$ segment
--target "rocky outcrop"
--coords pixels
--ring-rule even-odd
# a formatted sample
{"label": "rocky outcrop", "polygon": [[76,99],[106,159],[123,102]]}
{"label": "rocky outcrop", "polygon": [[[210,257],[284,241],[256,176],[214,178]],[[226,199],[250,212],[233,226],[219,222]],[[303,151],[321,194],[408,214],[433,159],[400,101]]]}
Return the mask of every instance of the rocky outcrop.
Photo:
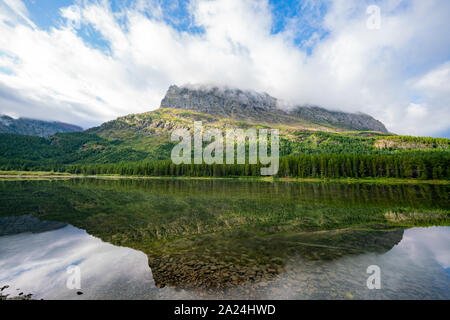
{"label": "rocky outcrop", "polygon": [[236,89],[220,88],[214,87],[210,88],[204,87],[195,88],[187,87],[180,87],[174,85],[170,86],[166,95],[161,102],[161,108],[173,108],[190,110],[213,115],[225,118],[232,118],[240,120],[261,121],[276,123],[285,122],[292,122],[295,120],[281,110],[277,108],[277,100],[266,93],[260,93]]}
{"label": "rocky outcrop", "polygon": [[371,130],[373,131],[388,132],[383,123],[364,113],[348,113],[336,111],[332,111],[316,106],[298,106],[290,112],[292,115],[317,124],[328,125],[339,127],[345,129],[361,131]]}
{"label": "rocky outcrop", "polygon": [[246,120],[263,121],[267,123],[294,123],[300,121],[305,121],[322,126],[326,126],[348,130],[369,130],[387,132],[385,126],[379,121],[366,114],[360,113],[349,113],[334,111],[330,111],[326,109],[314,106],[299,106],[295,107],[289,111],[282,110],[277,99],[265,93],[261,93],[236,89],[212,87],[180,87],[171,85],[161,103],[161,108],[174,108],[191,110],[223,117],[229,117],[242,120]]}
{"label": "rocky outcrop", "polygon": [[244,113],[252,113],[260,111],[264,111],[277,112],[277,100],[265,93],[259,93],[247,91],[243,91],[238,89],[224,89],[215,87],[211,88],[203,88],[193,89],[186,87],[178,87],[174,85],[170,86],[166,95],[161,102],[161,108],[169,107],[193,110],[205,113],[227,116]]}

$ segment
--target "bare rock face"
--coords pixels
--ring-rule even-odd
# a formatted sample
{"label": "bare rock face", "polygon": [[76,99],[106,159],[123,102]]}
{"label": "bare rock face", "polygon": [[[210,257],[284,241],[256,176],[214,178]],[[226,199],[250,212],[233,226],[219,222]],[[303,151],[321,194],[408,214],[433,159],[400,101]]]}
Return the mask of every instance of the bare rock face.
{"label": "bare rock face", "polygon": [[236,89],[220,88],[214,87],[210,88],[204,87],[194,88],[173,86],[170,86],[166,95],[161,102],[161,108],[174,108],[190,110],[215,115],[221,117],[238,119],[239,120],[246,120],[275,122],[284,122],[288,121],[284,112],[277,108],[277,100],[266,93],[260,93]]}
{"label": "bare rock face", "polygon": [[260,93],[244,91],[237,89],[207,88],[191,89],[187,87],[178,87],[173,85],[170,86],[166,95],[161,103],[161,108],[168,107],[192,110],[218,115],[229,116],[238,113],[248,113],[262,111],[267,111],[278,112],[276,107],[277,100],[265,93]]}
{"label": "bare rock face", "polygon": [[299,106],[294,108],[290,111],[285,111],[279,108],[277,99],[265,93],[261,93],[236,89],[212,87],[180,87],[171,85],[161,103],[161,108],[173,108],[191,110],[223,117],[229,117],[241,120],[263,121],[269,123],[291,123],[301,120],[305,120],[311,123],[350,130],[372,130],[376,131],[387,132],[385,126],[379,121],[366,114],[358,113],[357,114],[334,111],[330,111],[326,109],[314,106]]}
{"label": "bare rock face", "polygon": [[316,106],[300,106],[295,108],[291,112],[292,115],[317,124],[336,126],[342,128],[352,130],[363,131],[367,130],[384,132],[388,132],[383,123],[364,113],[349,113],[336,111],[332,111]]}

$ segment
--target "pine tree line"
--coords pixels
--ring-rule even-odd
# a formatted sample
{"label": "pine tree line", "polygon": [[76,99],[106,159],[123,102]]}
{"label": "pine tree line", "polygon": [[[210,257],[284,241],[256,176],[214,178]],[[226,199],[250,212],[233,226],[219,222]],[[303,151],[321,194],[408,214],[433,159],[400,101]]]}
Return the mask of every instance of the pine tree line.
{"label": "pine tree line", "polygon": [[[326,155],[308,155],[288,156],[280,158],[278,177],[313,178],[364,178],[368,177],[379,178],[385,178],[444,179],[450,179],[449,161],[450,159],[447,153],[405,153],[396,155],[359,155],[355,154],[339,155],[334,154]],[[260,169],[265,166],[258,163],[254,165],[248,164],[243,165],[237,164],[232,165],[222,164],[187,164],[175,165],[171,160],[162,160],[160,161],[148,161],[129,163],[101,164],[78,164],[66,166],[63,170],[70,173],[91,175],[98,174],[111,174],[149,176],[177,176],[210,177],[260,176]],[[61,172],[61,167],[56,169]]]}

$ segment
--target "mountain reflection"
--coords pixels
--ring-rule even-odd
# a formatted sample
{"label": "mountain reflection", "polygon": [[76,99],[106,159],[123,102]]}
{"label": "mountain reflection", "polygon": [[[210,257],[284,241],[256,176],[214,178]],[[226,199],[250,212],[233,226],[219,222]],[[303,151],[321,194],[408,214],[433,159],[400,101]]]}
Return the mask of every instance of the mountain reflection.
{"label": "mountain reflection", "polygon": [[[152,284],[151,270],[148,268],[146,254],[127,248],[114,246],[89,235],[84,231],[71,226],[67,226],[61,229],[37,234],[24,233],[17,235],[0,237],[0,286],[11,285],[6,292],[16,296],[20,291],[33,294],[33,298],[39,298],[50,299],[54,298],[69,299],[77,297],[76,290],[69,290],[66,286],[66,282],[69,275],[66,270],[69,265],[78,265],[81,269],[81,298],[91,299],[100,298],[119,298],[123,295],[128,298],[133,297],[135,289],[134,287],[137,283]],[[134,285],[129,286],[130,281]]]}
{"label": "mountain reflection", "polygon": [[[181,280],[166,283],[175,287],[160,289],[155,283],[145,254],[128,248],[111,245],[72,226],[68,226],[56,230],[33,234],[25,233],[0,237],[0,286],[11,285],[3,292],[13,296],[21,292],[32,293],[34,298],[55,299],[170,299],[211,298],[292,299],[331,298],[338,299],[359,298],[364,299],[391,298],[420,299],[425,298],[450,299],[449,279],[446,273],[450,259],[450,227],[422,228],[384,232],[350,232],[346,235],[327,233],[303,235],[295,235],[285,238],[285,259],[270,277],[256,281],[231,281],[235,285],[219,289],[206,288],[200,283],[195,287],[196,282],[191,280],[189,289]],[[83,295],[78,296],[75,290],[66,289],[66,267],[77,264],[81,269]],[[365,285],[367,277],[366,267],[373,264],[379,265],[382,271],[382,290],[368,290]],[[170,279],[171,272],[182,269],[191,262],[181,263],[175,257],[165,268],[154,267],[155,277]],[[214,269],[213,273],[220,274],[225,271],[211,267],[221,265],[216,254],[214,263],[208,256],[212,256],[210,251],[204,251],[204,258],[194,255],[205,269]],[[236,273],[248,279],[251,269],[253,278],[265,266],[240,263],[237,267],[245,266]],[[197,274],[193,278],[207,281],[209,273],[201,272],[202,268],[196,269],[193,262]],[[241,257],[252,257],[248,246],[240,251]],[[270,240],[272,246],[279,248],[279,238]],[[280,259],[282,252],[276,257],[266,257],[269,261]],[[266,252],[273,252],[267,242]],[[177,279],[184,279],[181,270]]]}
{"label": "mountain reflection", "polygon": [[[267,298],[300,299],[323,298],[343,299],[358,298],[443,298],[449,295],[448,271],[449,228],[408,228],[449,225],[448,203],[449,187],[445,185],[404,185],[317,183],[294,183],[235,181],[207,181],[163,179],[123,180],[79,179],[64,181],[0,181],[0,286],[11,285],[3,294],[16,295],[21,292],[34,294],[33,298],[96,299],[114,299]],[[82,280],[81,296],[66,287],[66,268],[74,264],[81,266]],[[366,288],[367,267],[374,264],[382,268],[382,290],[371,291]]]}
{"label": "mountain reflection", "polygon": [[194,243],[184,240],[174,241],[170,246],[171,254],[156,256],[149,255],[149,262],[157,285],[163,287],[167,285],[178,288],[227,289],[235,286],[255,283],[264,286],[267,280],[272,280],[286,271],[285,266],[292,260],[314,261],[331,261],[349,255],[368,253],[385,253],[402,240],[403,230],[386,231],[344,230],[334,230],[332,231],[256,235],[239,232],[223,235],[209,235],[200,238]]}

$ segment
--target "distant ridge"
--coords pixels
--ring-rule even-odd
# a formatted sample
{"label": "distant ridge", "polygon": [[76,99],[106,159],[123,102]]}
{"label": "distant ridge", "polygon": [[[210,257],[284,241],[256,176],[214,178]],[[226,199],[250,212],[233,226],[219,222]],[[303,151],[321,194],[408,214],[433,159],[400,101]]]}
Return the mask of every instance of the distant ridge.
{"label": "distant ridge", "polygon": [[53,122],[33,119],[25,118],[14,119],[14,118],[4,115],[0,115],[0,133],[6,133],[28,135],[33,136],[46,137],[62,132],[79,132],[83,130],[81,127],[71,124],[60,122]]}
{"label": "distant ridge", "polygon": [[327,110],[327,109],[316,106],[298,106],[290,112],[290,114],[313,123],[324,125],[331,125],[346,129],[361,131],[370,130],[388,133],[388,131],[382,122],[375,119],[371,116],[363,113],[348,113],[344,112]]}
{"label": "distant ridge", "polygon": [[332,111],[316,106],[296,106],[289,111],[285,111],[279,108],[278,100],[266,93],[261,93],[236,89],[212,87],[190,87],[188,86],[182,87],[171,85],[161,103],[161,108],[173,108],[190,110],[225,117],[230,117],[242,120],[263,121],[269,123],[290,123],[300,120],[304,120],[315,124],[348,130],[353,130],[362,131],[367,130],[384,132],[388,132],[384,124],[369,115],[361,113],[351,113]]}

